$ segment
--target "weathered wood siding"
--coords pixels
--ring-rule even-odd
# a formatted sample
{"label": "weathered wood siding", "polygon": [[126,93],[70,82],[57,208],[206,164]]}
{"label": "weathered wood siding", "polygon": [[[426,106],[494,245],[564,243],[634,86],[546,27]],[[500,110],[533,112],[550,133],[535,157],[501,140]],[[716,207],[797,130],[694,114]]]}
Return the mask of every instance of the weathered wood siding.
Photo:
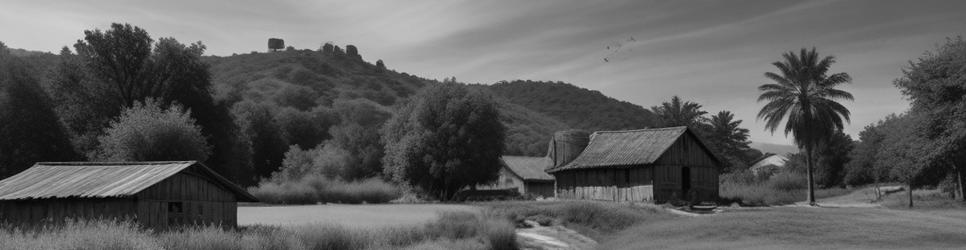
{"label": "weathered wood siding", "polygon": [[77,219],[122,218],[135,218],[136,202],[131,198],[59,198],[54,199],[22,200],[0,201],[0,221],[19,226],[42,226],[48,223],[60,223],[70,218]]}
{"label": "weathered wood siding", "polygon": [[556,197],[563,199],[578,199],[640,202],[653,200],[651,169],[643,166],[634,166],[626,168],[617,168],[562,171],[555,173],[556,180]]}
{"label": "weathered wood siding", "polygon": [[554,197],[554,182],[546,182],[526,181],[524,185],[525,189],[524,193],[534,196],[545,197]]}
{"label": "weathered wood siding", "polygon": [[220,225],[228,227],[233,227],[237,225],[237,210],[236,199],[233,193],[218,185],[213,181],[202,175],[196,174],[190,171],[185,171],[169,178],[143,191],[138,194],[137,211],[139,222],[144,226],[161,229],[186,225]]}
{"label": "weathered wood siding", "polygon": [[492,183],[483,185],[477,185],[475,189],[482,190],[497,190],[516,189],[521,194],[528,194],[536,196],[549,197],[553,197],[554,193],[554,185],[552,181],[547,182],[535,181],[528,181],[524,180],[519,176],[510,171],[506,170],[506,168],[501,168],[497,180]]}
{"label": "weathered wood siding", "polygon": [[[707,149],[703,148],[692,134],[687,133],[681,137],[656,161],[654,168],[655,174],[655,201],[662,202],[675,199],[688,200],[713,200],[718,197],[719,181],[718,183],[719,164]],[[683,189],[683,181],[682,170],[685,166],[689,168],[691,188],[686,194]]]}

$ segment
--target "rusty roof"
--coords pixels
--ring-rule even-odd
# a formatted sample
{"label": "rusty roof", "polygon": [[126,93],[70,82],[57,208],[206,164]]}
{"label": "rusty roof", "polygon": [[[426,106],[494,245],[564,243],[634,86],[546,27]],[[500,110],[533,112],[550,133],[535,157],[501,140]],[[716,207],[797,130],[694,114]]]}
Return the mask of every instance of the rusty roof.
{"label": "rusty roof", "polygon": [[560,170],[594,168],[599,167],[640,165],[651,164],[661,157],[667,149],[671,146],[683,135],[689,131],[686,126],[664,128],[617,131],[599,131],[591,134],[589,145],[571,162],[562,166],[547,170],[547,172],[555,172]]}
{"label": "rusty roof", "polygon": [[239,201],[258,201],[243,189],[196,161],[168,161],[166,162],[41,162],[24,171],[6,179],[0,181],[0,200],[44,199],[49,198],[93,198],[126,197],[132,196],[176,174],[191,168],[201,174],[206,175],[222,186],[234,193]]}
{"label": "rusty roof", "polygon": [[515,156],[502,156],[501,158],[509,170],[524,180],[535,181],[553,181],[554,177],[546,173],[545,169],[550,166],[550,160],[546,157],[537,157]]}

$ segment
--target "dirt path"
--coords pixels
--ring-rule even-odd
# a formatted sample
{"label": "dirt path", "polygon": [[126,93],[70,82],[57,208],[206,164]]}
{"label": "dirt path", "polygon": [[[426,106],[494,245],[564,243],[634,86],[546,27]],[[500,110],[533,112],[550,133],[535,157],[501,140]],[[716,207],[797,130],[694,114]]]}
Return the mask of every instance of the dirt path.
{"label": "dirt path", "polygon": [[[874,187],[868,187],[859,189],[845,195],[832,197],[817,200],[820,207],[847,208],[878,208],[882,206],[875,202],[875,192]],[[880,186],[880,192],[885,193],[894,192],[902,189],[902,186]],[[798,202],[790,206],[808,206],[807,202],[803,201],[804,202]]]}

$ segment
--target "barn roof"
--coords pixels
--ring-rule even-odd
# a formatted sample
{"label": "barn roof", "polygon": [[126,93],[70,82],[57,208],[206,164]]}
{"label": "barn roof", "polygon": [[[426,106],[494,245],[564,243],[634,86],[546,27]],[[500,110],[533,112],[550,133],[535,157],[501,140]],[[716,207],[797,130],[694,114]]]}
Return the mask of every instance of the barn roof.
{"label": "barn roof", "polygon": [[[692,133],[686,126],[677,127],[616,131],[599,131],[591,134],[588,146],[571,162],[556,168],[548,169],[547,172],[553,172],[572,169],[581,169],[614,166],[624,166],[652,164],[662,156],[666,150],[672,146],[684,133]],[[708,151],[716,160],[717,158],[709,149]],[[700,144],[707,150],[706,146],[698,139]]]}
{"label": "barn roof", "polygon": [[502,156],[503,161],[510,171],[519,176],[524,180],[531,181],[553,181],[554,177],[546,173],[544,170],[550,166],[550,160],[545,157],[508,156]]}
{"label": "barn roof", "polygon": [[196,161],[169,161],[167,162],[41,162],[26,170],[4,180],[0,181],[0,200],[40,199],[49,198],[94,198],[125,197],[132,196],[176,174],[191,168],[234,193],[239,201],[258,201],[243,189]]}

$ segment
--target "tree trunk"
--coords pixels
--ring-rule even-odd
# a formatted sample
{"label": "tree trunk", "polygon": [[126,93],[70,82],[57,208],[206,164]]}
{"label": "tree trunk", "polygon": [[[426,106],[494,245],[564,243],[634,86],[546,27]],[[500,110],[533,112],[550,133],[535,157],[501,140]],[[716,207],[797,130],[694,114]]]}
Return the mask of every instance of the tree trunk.
{"label": "tree trunk", "polygon": [[913,191],[912,189],[913,185],[913,181],[911,177],[910,178],[908,181],[908,204],[909,208],[912,208],[913,206]]}
{"label": "tree trunk", "polygon": [[954,164],[954,166],[957,182],[957,191],[959,196],[959,200],[966,201],[966,185],[964,185],[964,178],[964,173],[963,169],[961,169],[959,164]]}
{"label": "tree trunk", "polygon": [[813,161],[812,150],[810,146],[806,146],[806,165],[807,165],[806,169],[807,173],[808,189],[808,201],[809,205],[813,206],[817,205],[815,198],[814,186],[813,171]]}

